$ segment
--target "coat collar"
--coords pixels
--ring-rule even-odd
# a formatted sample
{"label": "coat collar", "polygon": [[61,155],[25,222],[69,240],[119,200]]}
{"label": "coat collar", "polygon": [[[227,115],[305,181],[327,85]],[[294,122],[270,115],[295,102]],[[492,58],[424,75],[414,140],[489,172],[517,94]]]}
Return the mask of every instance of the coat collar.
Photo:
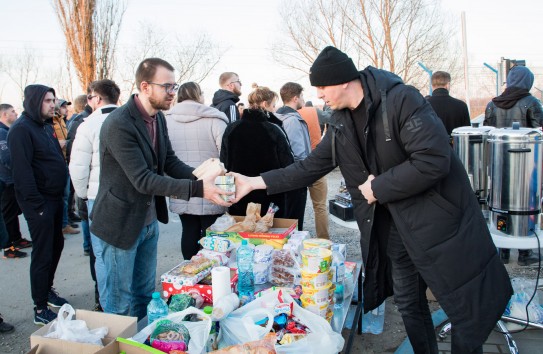
{"label": "coat collar", "polygon": [[[126,104],[131,116],[134,120],[135,126],[139,133],[143,136],[145,140],[148,144],[152,152],[154,149],[152,141],[144,121],[144,119],[136,104],[134,99],[135,95],[134,93],[130,98]],[[159,116],[163,113],[160,111],[156,115],[158,121]],[[158,123],[157,126],[157,139],[159,138],[158,131]]]}

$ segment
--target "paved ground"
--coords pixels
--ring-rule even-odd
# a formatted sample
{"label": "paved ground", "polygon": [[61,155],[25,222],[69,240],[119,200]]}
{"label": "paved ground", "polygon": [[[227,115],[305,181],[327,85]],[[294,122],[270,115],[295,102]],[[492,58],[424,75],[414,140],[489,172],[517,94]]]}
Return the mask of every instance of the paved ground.
{"label": "paved ground", "polygon": [[[30,258],[14,260],[0,259],[0,311],[6,320],[16,326],[16,332],[6,335],[0,335],[0,353],[26,353],[30,348],[29,337],[38,327],[31,322],[33,314],[28,275]],[[81,235],[67,236],[64,250],[57,273],[55,285],[60,294],[68,299],[74,308],[91,309],[94,304],[93,285],[89,271],[88,258],[83,255]],[[392,299],[388,299],[386,307],[385,325],[383,334],[379,335],[364,334],[356,336],[352,352],[368,354],[377,353],[409,353],[404,344],[405,332],[400,316]],[[157,274],[157,290],[160,275],[177,265],[181,261],[180,242],[180,223],[176,215],[171,214],[170,224],[160,226],[159,252]],[[331,223],[330,227],[332,240],[348,244],[348,259],[360,259],[358,232]],[[523,353],[543,353],[543,331],[531,330],[513,336]],[[506,353],[502,335],[492,334],[485,348],[485,353]],[[339,187],[341,176],[337,170],[329,174],[329,196],[333,197]],[[513,276],[535,277],[535,269],[522,269],[513,264],[507,267]],[[309,202],[306,214],[306,229],[314,234],[313,215],[312,208]],[[449,353],[450,347],[449,338],[439,345],[443,353]],[[21,217],[22,230],[25,236],[29,239],[25,220]],[[439,310],[439,305],[435,302],[431,302],[432,311]],[[350,331],[344,330],[343,334],[346,338]]]}

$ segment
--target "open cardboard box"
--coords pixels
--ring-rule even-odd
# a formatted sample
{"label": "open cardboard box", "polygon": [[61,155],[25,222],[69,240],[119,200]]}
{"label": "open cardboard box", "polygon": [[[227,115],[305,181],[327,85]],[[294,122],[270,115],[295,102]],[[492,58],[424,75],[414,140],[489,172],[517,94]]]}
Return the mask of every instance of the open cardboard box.
{"label": "open cardboard box", "polygon": [[[236,243],[241,243],[242,239],[247,239],[251,243],[257,245],[266,243],[271,245],[278,249],[282,249],[282,245],[286,242],[291,233],[297,229],[297,219],[289,219],[275,218],[271,229],[267,233],[251,232],[226,232],[212,231],[208,228],[206,231],[206,236],[217,236],[224,237]],[[244,220],[245,216],[233,216],[237,223]]]}
{"label": "open cardboard box", "polygon": [[[106,347],[115,343],[116,337],[131,337],[137,333],[137,318],[84,310],[76,310],[75,319],[83,320],[86,322],[89,329],[93,329],[106,326],[109,330],[107,335],[102,341]],[[37,330],[30,336],[31,350],[28,354],[94,354],[105,347],[94,344],[81,343],[44,337],[48,332],[53,322]]]}
{"label": "open cardboard box", "polygon": [[122,338],[117,338],[117,340],[109,345],[98,351],[96,354],[119,354],[122,350],[127,354],[150,354],[148,353],[157,354],[164,354],[164,352],[159,350],[137,342],[132,341]]}

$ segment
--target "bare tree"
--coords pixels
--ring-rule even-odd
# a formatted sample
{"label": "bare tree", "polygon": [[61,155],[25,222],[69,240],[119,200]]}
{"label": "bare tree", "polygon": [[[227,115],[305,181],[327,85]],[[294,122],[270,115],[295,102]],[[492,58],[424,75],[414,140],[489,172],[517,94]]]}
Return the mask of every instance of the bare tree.
{"label": "bare tree", "polygon": [[24,98],[24,88],[30,84],[36,83],[39,75],[39,54],[34,50],[25,47],[23,50],[15,54],[11,60],[6,60],[3,65],[2,70],[14,83],[18,89],[22,101]]}
{"label": "bare tree", "polygon": [[218,45],[211,40],[207,34],[201,34],[190,39],[184,39],[177,37],[173,45],[174,53],[172,64],[176,69],[178,77],[178,82],[189,81],[193,81],[199,83],[203,81],[210,73],[219,61],[224,52],[219,49]]}
{"label": "bare tree", "polygon": [[441,11],[439,3],[425,0],[290,0],[287,7],[286,0],[280,10],[283,20],[283,34],[289,39],[288,43],[284,43],[274,46],[274,58],[286,66],[306,73],[320,51],[327,45],[332,45],[348,53],[360,69],[367,64],[394,72],[406,81],[420,87],[427,82],[427,77],[416,64],[421,60],[427,66],[442,70],[455,71],[456,49],[450,38],[454,32],[449,18]]}
{"label": "bare tree", "polygon": [[112,73],[114,63],[113,59],[116,43],[125,9],[124,2],[115,0],[52,0],[60,24],[65,36],[67,49],[75,68],[77,75],[82,87],[86,88],[88,84],[96,79],[109,77]]}

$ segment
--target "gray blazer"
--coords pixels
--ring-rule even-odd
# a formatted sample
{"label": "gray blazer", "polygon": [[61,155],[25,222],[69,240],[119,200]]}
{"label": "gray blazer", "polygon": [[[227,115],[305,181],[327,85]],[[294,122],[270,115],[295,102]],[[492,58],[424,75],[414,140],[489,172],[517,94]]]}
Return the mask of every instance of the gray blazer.
{"label": "gray blazer", "polygon": [[105,121],[100,131],[100,168],[99,187],[91,215],[91,232],[109,244],[122,249],[129,249],[135,242],[144,225],[146,216],[154,195],[158,222],[168,223],[168,213],[165,197],[188,200],[191,194],[192,182],[195,178],[192,174],[193,168],[179,160],[172,149],[164,116],[161,111],[157,115],[157,153],[153,150],[152,142],[142,117],[134,101],[134,94],[128,102],[111,113]]}

